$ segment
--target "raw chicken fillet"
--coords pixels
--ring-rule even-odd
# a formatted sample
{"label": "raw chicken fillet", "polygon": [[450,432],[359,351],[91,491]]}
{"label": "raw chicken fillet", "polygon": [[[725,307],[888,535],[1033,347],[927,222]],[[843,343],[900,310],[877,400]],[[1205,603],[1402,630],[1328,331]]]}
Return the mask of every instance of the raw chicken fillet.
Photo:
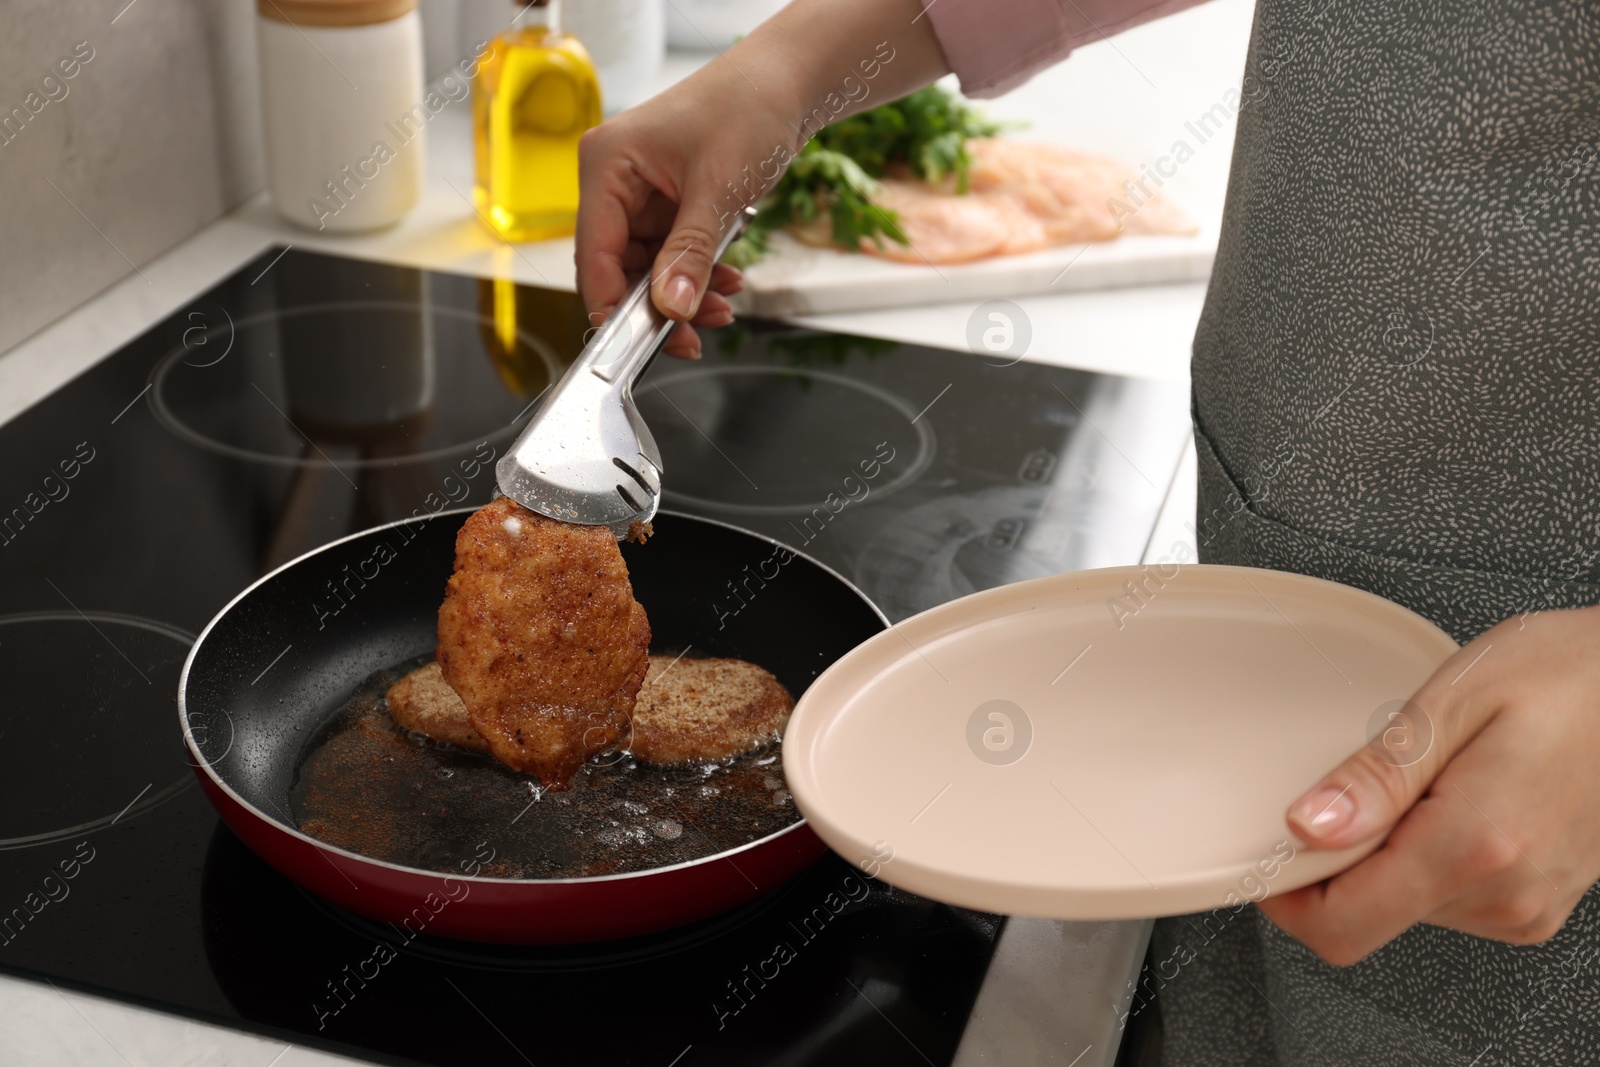
{"label": "raw chicken fillet", "polygon": [[[902,168],[883,179],[874,203],[895,213],[906,245],[885,238],[882,245],[863,237],[860,250],[883,258],[910,263],[951,264],[1037,251],[1054,246],[1104,241],[1126,234],[1190,234],[1197,231],[1192,221],[1149,186],[1147,176],[1130,166],[1108,158],[1076,152],[1053,144],[992,138],[969,141],[968,150],[972,158],[967,194],[957,194],[953,176],[935,184],[923,181]],[[814,222],[793,229],[800,241],[819,246],[832,243],[831,221],[825,213]]]}

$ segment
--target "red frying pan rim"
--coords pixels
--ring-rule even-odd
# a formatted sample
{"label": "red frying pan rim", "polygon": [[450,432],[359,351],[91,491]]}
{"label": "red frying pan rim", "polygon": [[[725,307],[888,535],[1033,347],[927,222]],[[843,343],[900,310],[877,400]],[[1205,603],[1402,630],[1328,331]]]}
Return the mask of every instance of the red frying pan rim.
{"label": "red frying pan rim", "polygon": [[[231,599],[207,624],[189,650],[179,680],[177,699],[179,719],[185,745],[196,759],[195,766],[240,807],[279,830],[314,847],[363,863],[410,875],[437,877],[442,873],[400,865],[341,848],[312,837],[267,814],[237,792],[221,777],[199,750],[191,734],[186,701],[187,686],[192,664],[212,629],[242,600],[284,571],[348,541],[409,524],[427,522],[449,515],[468,515],[479,509],[471,505],[420,516],[414,516],[352,533],[311,550],[283,564],[256,580]],[[725,851],[667,866],[617,874],[585,877],[544,879],[506,878],[452,874],[448,876],[474,884],[542,885],[576,885],[640,879],[729,859],[807,827],[805,817],[765,837]],[[803,559],[834,577],[863,601],[888,629],[890,621],[857,586],[831,567],[774,539],[723,521],[663,508],[659,514],[715,525],[769,543]]]}

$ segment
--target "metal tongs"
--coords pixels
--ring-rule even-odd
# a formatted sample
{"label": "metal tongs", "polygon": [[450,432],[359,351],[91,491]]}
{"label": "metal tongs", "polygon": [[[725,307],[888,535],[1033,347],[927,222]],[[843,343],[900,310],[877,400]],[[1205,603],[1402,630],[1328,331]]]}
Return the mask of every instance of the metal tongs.
{"label": "metal tongs", "polygon": [[[553,389],[495,470],[500,491],[517,503],[547,517],[576,524],[609,526],[619,540],[626,539],[633,524],[650,521],[657,513],[663,465],[657,445],[636,406],[631,390],[677,325],[659,312],[649,297],[652,278],[647,274],[608,318]],[[747,208],[732,216],[715,252],[719,260],[746,227],[755,210]]]}

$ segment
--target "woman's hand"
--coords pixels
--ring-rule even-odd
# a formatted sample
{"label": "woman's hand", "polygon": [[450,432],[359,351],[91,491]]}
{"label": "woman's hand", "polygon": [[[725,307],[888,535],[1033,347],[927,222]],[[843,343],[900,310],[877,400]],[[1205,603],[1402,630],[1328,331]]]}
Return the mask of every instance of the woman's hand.
{"label": "woman's hand", "polygon": [[[588,132],[580,143],[580,205],[576,236],[578,286],[594,324],[602,320],[630,290],[628,278],[652,269],[652,301],[668,318],[706,328],[731,323],[732,309],[726,298],[741,287],[738,271],[712,261],[723,230],[738,211],[769,192],[795,154],[822,123],[894,99],[937,79],[949,69],[919,0],[795,0],[757,30],[678,85]],[[678,328],[665,346],[670,355],[694,358],[702,344],[692,325]],[[861,73],[869,62],[874,75],[869,86]]]}
{"label": "woman's hand", "polygon": [[1415,695],[1392,730],[1342,764],[1289,810],[1289,826],[1312,847],[1340,849],[1388,835],[1382,848],[1354,867],[1328,881],[1259,902],[1267,916],[1329,963],[1342,966],[1357,962],[1419,921],[1513,944],[1530,944],[1552,938],[1600,873],[1600,617],[1599,607],[1532,614],[1500,623],[1454,654]]}
{"label": "woman's hand", "polygon": [[[743,285],[738,270],[712,262],[723,228],[742,205],[725,184],[754,170],[781,142],[793,146],[793,133],[785,129],[782,106],[760,98],[781,96],[776,78],[766,80],[765,92],[753,92],[726,63],[714,61],[686,81],[588,132],[580,145],[581,196],[576,243],[579,288],[594,324],[603,320],[632,287],[629,280],[654,267],[653,298],[659,310],[676,321],[711,328],[727,325],[734,318],[727,298]],[[698,357],[702,343],[692,325],[676,329],[664,349],[673,356]]]}

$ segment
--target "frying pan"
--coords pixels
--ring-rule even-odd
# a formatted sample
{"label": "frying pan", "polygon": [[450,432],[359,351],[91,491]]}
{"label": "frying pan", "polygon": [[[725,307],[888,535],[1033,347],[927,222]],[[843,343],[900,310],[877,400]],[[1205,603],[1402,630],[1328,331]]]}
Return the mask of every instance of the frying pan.
{"label": "frying pan", "polygon": [[[290,815],[290,790],[313,737],[370,675],[432,652],[438,611],[454,563],[454,538],[471,507],[406,520],[345,537],[278,568],[241,593],[210,622],[188,655],[177,699],[183,734],[203,790],[236,835],[286,877],[327,900],[361,914],[445,937],[512,943],[548,943],[604,940],[658,931],[717,914],[775,888],[819,857],[826,849],[804,820],[742,846],[677,864],[623,874],[542,880],[451,874],[389,863],[325,843],[297,830]],[[622,544],[636,597],[649,613],[654,648],[750,660],[770,670],[796,697],[833,661],[888,625],[863,593],[831,569],[761,536],[710,520],[662,510],[648,545]]]}

